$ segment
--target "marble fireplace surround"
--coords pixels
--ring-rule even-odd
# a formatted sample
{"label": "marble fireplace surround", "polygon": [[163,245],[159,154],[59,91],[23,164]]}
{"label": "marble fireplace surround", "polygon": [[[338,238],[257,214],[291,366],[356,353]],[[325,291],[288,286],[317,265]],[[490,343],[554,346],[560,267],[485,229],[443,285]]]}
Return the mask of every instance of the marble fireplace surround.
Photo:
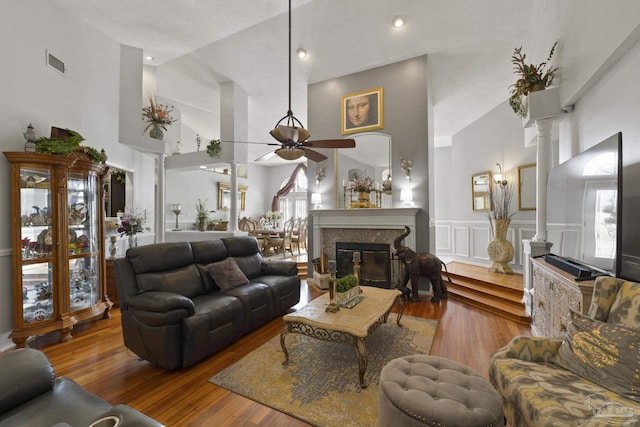
{"label": "marble fireplace surround", "polygon": [[403,244],[416,249],[416,221],[419,208],[397,208],[385,209],[371,208],[369,209],[322,209],[309,211],[313,221],[312,234],[312,252],[309,259],[318,258],[322,253],[326,253],[329,258],[335,259],[335,242],[388,243],[393,249],[393,240],[404,231],[404,226],[408,226],[412,231],[405,239]]}

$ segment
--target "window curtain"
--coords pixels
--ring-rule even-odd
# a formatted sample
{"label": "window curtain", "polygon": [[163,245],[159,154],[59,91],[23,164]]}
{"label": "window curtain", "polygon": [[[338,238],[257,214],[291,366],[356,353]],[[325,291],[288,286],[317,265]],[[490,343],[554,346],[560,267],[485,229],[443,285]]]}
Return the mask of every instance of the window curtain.
{"label": "window curtain", "polygon": [[279,211],[280,205],[279,198],[287,194],[294,188],[296,179],[298,172],[302,169],[306,175],[307,169],[305,163],[299,163],[293,171],[289,179],[285,185],[273,196],[271,211]]}

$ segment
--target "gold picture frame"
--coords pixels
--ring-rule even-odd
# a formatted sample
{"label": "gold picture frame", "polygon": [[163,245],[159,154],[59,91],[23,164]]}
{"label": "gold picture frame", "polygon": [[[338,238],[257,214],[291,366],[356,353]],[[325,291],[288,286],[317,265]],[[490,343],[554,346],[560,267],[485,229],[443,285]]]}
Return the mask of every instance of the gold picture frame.
{"label": "gold picture frame", "polygon": [[379,87],[371,89],[353,93],[342,96],[341,105],[341,134],[346,134],[383,129],[383,88]]}
{"label": "gold picture frame", "polygon": [[475,212],[486,212],[491,210],[491,196],[493,177],[490,171],[473,174],[471,178],[472,200],[472,210]]}
{"label": "gold picture frame", "polygon": [[537,168],[535,163],[523,165],[518,167],[518,210],[536,210],[536,182]]}
{"label": "gold picture frame", "polygon": [[[229,201],[230,191],[230,184],[223,182],[218,182],[218,210],[223,211],[229,210],[230,200]],[[248,188],[246,185],[238,184],[238,210],[242,211],[246,210],[246,192]]]}

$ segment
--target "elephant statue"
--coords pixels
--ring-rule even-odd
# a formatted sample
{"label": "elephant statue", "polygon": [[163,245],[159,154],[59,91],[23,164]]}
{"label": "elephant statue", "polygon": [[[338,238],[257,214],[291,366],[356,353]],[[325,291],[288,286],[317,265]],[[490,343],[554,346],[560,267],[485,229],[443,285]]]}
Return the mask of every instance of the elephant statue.
{"label": "elephant statue", "polygon": [[[394,239],[394,248],[398,257],[405,266],[404,276],[402,281],[398,288],[408,300],[410,295],[412,301],[419,301],[418,291],[419,279],[420,276],[428,278],[430,280],[433,290],[433,295],[430,302],[436,303],[443,299],[448,299],[447,288],[441,276],[442,266],[444,266],[449,282],[452,283],[445,264],[437,257],[429,253],[417,253],[409,247],[400,245],[401,241],[410,234],[410,228],[405,226],[405,231],[399,236]],[[408,280],[411,280],[411,291],[407,286]]]}

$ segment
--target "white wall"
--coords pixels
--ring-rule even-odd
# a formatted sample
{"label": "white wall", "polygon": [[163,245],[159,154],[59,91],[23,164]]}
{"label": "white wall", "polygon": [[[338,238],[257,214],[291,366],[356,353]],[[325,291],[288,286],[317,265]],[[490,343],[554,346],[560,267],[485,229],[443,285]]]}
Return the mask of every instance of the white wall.
{"label": "white wall", "polygon": [[[61,11],[46,0],[35,0],[27,2],[3,2],[0,18],[0,54],[2,61],[2,77],[0,81],[0,115],[2,122],[0,129],[0,148],[4,151],[23,151],[25,139],[21,136],[31,122],[39,136],[49,136],[51,126],[74,129],[86,138],[84,144],[99,149],[104,148],[107,154],[122,167],[136,171],[136,194],[153,194],[153,158],[140,154],[118,143],[119,125],[120,45],[93,28]],[[4,184],[0,186],[0,275],[3,279],[0,283],[0,351],[12,344],[7,338],[13,327],[10,208],[9,167],[4,157],[0,155],[0,175]],[[45,65],[45,50],[48,50],[65,63],[67,71],[64,75]]]}
{"label": "white wall", "polygon": [[[640,161],[640,86],[636,82],[640,64],[640,2],[628,0],[621,0],[611,3],[572,0],[551,5],[549,21],[541,24],[541,45],[559,38],[559,77],[554,83],[560,85],[563,105],[575,103],[575,111],[558,118],[558,126],[554,126],[556,154],[561,162],[590,147],[619,131],[623,134],[624,164]],[[453,147],[436,149],[435,173],[436,199],[436,253],[446,260],[452,259],[479,265],[489,265],[485,240],[489,238],[487,217],[471,212],[470,177],[472,173],[488,170],[495,172],[495,161],[502,161],[508,169],[535,162],[535,147],[524,149],[520,119],[504,104],[452,137]],[[532,212],[518,212],[513,219],[508,238],[517,250],[513,266],[515,271],[521,270],[521,240],[535,235],[535,219]]]}
{"label": "white wall", "polygon": [[[505,171],[509,171],[510,179],[516,184],[517,167],[523,165],[535,162],[535,147],[525,148],[523,143],[524,133],[521,120],[516,116],[506,101],[457,134],[452,139],[452,147],[435,148],[435,175],[436,201],[435,205],[436,231],[435,247],[437,255],[446,261],[454,260],[479,265],[490,265],[486,248],[491,239],[490,224],[486,212],[476,212],[472,211],[471,175],[488,171],[498,173],[496,163],[500,163]],[[522,251],[519,242],[524,237],[531,237],[535,232],[535,211],[518,211],[517,186],[512,203],[513,217],[508,238],[516,250],[514,262],[515,270],[519,270],[522,257]]]}

